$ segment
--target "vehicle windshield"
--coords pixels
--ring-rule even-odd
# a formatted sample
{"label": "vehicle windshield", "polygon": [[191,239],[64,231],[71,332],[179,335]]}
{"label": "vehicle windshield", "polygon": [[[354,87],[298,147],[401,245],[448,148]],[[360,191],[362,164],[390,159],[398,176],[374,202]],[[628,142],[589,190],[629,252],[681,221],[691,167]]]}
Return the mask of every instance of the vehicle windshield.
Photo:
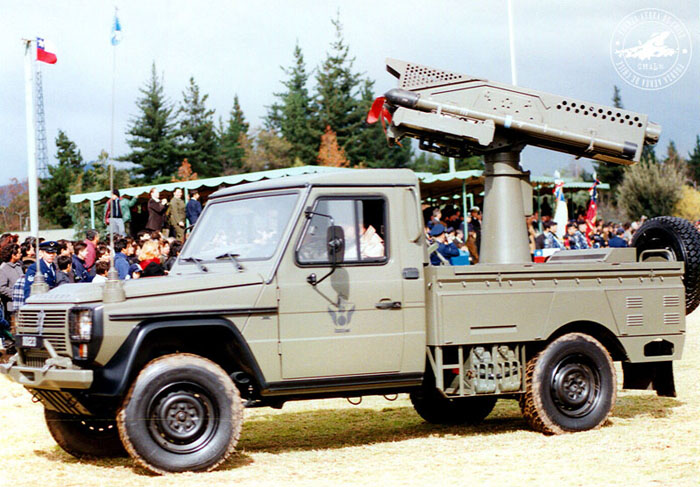
{"label": "vehicle windshield", "polygon": [[206,261],[215,259],[225,253],[238,254],[237,260],[243,261],[268,260],[273,256],[290,221],[299,193],[252,197],[213,203],[207,207],[181,254],[181,259],[194,258]]}

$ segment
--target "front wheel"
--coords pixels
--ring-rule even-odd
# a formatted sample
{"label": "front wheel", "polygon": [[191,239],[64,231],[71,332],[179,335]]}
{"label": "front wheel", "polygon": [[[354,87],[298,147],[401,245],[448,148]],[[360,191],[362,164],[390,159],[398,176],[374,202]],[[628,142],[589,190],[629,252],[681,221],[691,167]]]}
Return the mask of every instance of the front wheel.
{"label": "front wheel", "polygon": [[150,361],[141,372],[132,386],[117,416],[117,423],[124,446],[132,457],[145,468],[155,473],[214,470],[233,452],[239,438],[243,419],[243,407],[239,392],[225,371],[208,359],[190,354],[173,354]]}
{"label": "front wheel", "polygon": [[526,392],[521,396],[520,406],[525,418],[534,429],[547,434],[582,431],[598,428],[605,422],[614,406],[616,398],[616,375],[611,358],[603,346],[592,337],[579,333],[569,333],[555,340],[528,362],[526,372]]}
{"label": "front wheel", "polygon": [[59,446],[68,453],[78,458],[94,458],[124,456],[126,452],[121,442],[115,420],[99,419],[89,416],[70,415],[51,410],[45,408],[44,413],[47,426],[51,435]]}

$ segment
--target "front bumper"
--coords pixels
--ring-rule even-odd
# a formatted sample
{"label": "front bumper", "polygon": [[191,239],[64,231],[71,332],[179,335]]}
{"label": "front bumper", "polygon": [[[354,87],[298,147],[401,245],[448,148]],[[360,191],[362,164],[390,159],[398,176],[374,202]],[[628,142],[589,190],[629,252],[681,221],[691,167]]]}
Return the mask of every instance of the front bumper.
{"label": "front bumper", "polygon": [[0,375],[4,375],[10,380],[29,388],[57,390],[66,389],[88,389],[92,385],[93,379],[93,371],[83,369],[73,366],[68,367],[55,365],[50,363],[40,368],[21,365],[17,365],[17,357],[15,354],[8,363],[0,364]]}

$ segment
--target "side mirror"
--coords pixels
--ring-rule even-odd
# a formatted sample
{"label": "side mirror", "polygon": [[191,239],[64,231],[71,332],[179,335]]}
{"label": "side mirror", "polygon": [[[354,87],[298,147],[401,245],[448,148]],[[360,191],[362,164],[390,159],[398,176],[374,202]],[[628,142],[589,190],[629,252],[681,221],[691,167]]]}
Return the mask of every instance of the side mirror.
{"label": "side mirror", "polygon": [[326,275],[319,279],[315,273],[310,274],[307,278],[307,282],[313,286],[315,286],[323,281],[328,277],[333,274],[339,264],[343,263],[345,246],[344,231],[342,227],[331,224],[327,230],[327,239],[326,239],[329,262],[331,266],[331,270]]}
{"label": "side mirror", "polygon": [[342,227],[334,225],[330,225],[327,230],[327,247],[329,260],[332,266],[334,267],[343,262],[345,246],[344,231]]}

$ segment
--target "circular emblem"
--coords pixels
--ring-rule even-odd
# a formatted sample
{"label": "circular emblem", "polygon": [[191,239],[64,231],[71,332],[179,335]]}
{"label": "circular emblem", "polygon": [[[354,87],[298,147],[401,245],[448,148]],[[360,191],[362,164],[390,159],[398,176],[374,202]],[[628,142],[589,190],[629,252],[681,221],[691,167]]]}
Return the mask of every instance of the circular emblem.
{"label": "circular emblem", "polygon": [[690,34],[685,25],[674,15],[661,9],[649,8],[635,11],[624,18],[617,26],[612,37],[610,47],[611,60],[616,71],[623,80],[634,87],[645,90],[657,90],[670,86],[680,79],[689,67],[692,51],[692,44]]}

